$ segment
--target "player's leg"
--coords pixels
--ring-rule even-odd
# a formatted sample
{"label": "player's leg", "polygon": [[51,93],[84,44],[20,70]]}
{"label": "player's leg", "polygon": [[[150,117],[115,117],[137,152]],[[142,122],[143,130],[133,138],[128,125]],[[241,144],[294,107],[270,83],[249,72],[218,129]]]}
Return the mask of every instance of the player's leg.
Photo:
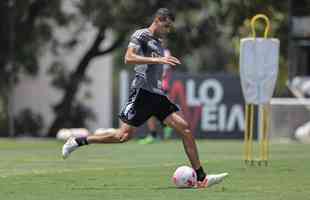
{"label": "player's leg", "polygon": [[198,182],[197,187],[210,187],[213,185],[220,183],[228,174],[229,173],[214,174],[206,175],[201,165],[198,154],[196,142],[187,122],[180,116],[176,113],[171,113],[164,121],[164,122],[172,127],[179,133],[182,138],[184,148],[193,168],[194,168],[197,174],[197,178]]}
{"label": "player's leg", "polygon": [[120,128],[116,129],[109,129],[103,130],[102,129],[103,133],[95,135],[88,136],[86,139],[87,139],[88,144],[97,143],[122,143],[127,141],[132,138],[136,129],[136,127],[130,125],[122,122]]}
{"label": "player's leg", "polygon": [[158,138],[157,139],[158,134],[157,136],[157,131],[156,118],[154,117],[150,117],[147,121],[147,127],[149,132],[145,138],[139,140],[139,144],[149,144],[154,143]]}
{"label": "player's leg", "polygon": [[152,117],[148,119],[147,124],[149,130],[151,135],[153,138],[157,138],[157,132],[156,127],[157,129],[156,124],[156,118]]}
{"label": "player's leg", "polygon": [[119,129],[107,129],[102,131],[105,133],[95,135],[91,135],[87,137],[79,137],[77,138],[73,137],[69,138],[65,144],[63,146],[62,150],[62,154],[63,158],[67,158],[70,154],[72,152],[78,148],[85,145],[96,143],[122,143],[128,141],[133,135],[136,129],[136,127],[129,125],[125,123],[122,123]]}
{"label": "player's leg", "polygon": [[179,108],[166,97],[164,96],[159,96],[157,102],[156,106],[157,104],[155,115],[159,120],[174,129],[179,133],[182,138],[183,143],[185,151],[190,162],[192,166],[195,170],[196,171],[198,180],[202,180],[204,179],[206,175],[201,165],[198,154],[197,148],[194,137],[191,131],[187,122],[180,116],[175,113],[180,110],[179,109]]}
{"label": "player's leg", "polygon": [[90,144],[95,143],[122,143],[128,141],[133,135],[137,127],[138,127],[146,121],[152,115],[147,105],[147,97],[144,92],[137,89],[131,89],[130,92],[129,98],[127,102],[122,109],[119,116],[123,123],[121,124],[120,128],[116,129],[109,129],[103,130],[104,134],[96,133],[98,134],[87,137],[71,138],[64,144],[62,151],[63,159],[69,156],[71,152],[72,152],[81,146]]}
{"label": "player's leg", "polygon": [[[201,165],[198,154],[197,147],[194,137],[189,127],[189,124],[180,116],[176,113],[175,112],[171,114],[164,120],[164,123],[176,130],[179,135],[181,136],[185,150],[186,153],[189,159],[192,166],[196,171],[200,169]],[[203,179],[205,175],[206,174],[202,171],[203,172],[196,175],[200,175]],[[198,179],[200,178],[199,176]]]}

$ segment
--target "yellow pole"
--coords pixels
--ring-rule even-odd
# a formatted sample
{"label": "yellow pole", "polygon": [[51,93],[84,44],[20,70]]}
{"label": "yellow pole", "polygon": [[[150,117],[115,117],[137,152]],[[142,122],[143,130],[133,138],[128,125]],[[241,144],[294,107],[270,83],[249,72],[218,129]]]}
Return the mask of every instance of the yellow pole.
{"label": "yellow pole", "polygon": [[264,161],[266,166],[268,165],[269,147],[269,135],[270,125],[269,127],[270,118],[269,114],[270,106],[271,105],[267,104],[264,107],[263,111],[264,125],[263,143],[264,151],[264,156],[263,161]]}
{"label": "yellow pole", "polygon": [[250,119],[249,130],[250,128],[249,133],[249,154],[248,159],[250,162],[252,166],[254,164],[253,157],[253,138],[254,122],[254,105],[252,104],[250,104]]}
{"label": "yellow pole", "polygon": [[245,119],[245,123],[244,142],[244,160],[246,164],[250,162],[253,164],[252,154],[253,144],[252,146],[253,140],[253,131],[254,113],[254,105],[252,104],[246,104]]}
{"label": "yellow pole", "polygon": [[250,112],[249,114],[250,110],[250,105],[248,104],[246,104],[245,109],[245,124],[244,141],[244,160],[246,164],[248,162],[249,146],[249,133],[250,129],[249,127],[250,121],[249,123]]}
{"label": "yellow pole", "polygon": [[264,162],[267,167],[268,163],[268,157],[269,139],[269,105],[267,104],[260,106],[261,117],[260,128],[261,137],[260,146],[260,157],[259,164],[260,166],[261,162]]}

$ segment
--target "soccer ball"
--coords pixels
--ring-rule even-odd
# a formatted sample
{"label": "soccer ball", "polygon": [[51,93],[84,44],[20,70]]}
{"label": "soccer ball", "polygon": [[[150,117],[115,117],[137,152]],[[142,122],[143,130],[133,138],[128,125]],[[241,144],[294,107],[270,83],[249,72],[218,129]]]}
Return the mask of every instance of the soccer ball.
{"label": "soccer ball", "polygon": [[295,132],[295,138],[302,143],[310,143],[310,122],[308,122],[303,125],[297,128]]}
{"label": "soccer ball", "polygon": [[179,188],[190,188],[195,186],[197,182],[197,176],[195,170],[193,170],[193,168],[186,166],[180,166],[182,167],[178,167],[174,173],[172,179],[173,183]]}

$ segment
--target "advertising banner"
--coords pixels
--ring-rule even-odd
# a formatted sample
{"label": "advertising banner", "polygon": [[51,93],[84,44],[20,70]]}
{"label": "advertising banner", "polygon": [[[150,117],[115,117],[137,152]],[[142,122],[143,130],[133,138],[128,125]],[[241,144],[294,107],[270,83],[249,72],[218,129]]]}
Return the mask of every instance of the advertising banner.
{"label": "advertising banner", "polygon": [[169,98],[181,107],[182,114],[189,123],[196,136],[202,138],[220,138],[225,139],[234,138],[238,139],[243,138],[244,122],[244,112],[243,105],[244,103],[240,83],[238,76],[224,74],[222,75],[193,75],[178,73],[171,74],[169,85]]}

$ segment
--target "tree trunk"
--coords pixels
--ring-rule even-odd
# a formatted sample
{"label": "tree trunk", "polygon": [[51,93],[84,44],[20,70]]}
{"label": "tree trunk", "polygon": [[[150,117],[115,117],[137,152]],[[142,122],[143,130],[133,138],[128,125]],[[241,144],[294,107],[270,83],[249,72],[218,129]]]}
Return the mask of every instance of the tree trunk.
{"label": "tree trunk", "polygon": [[103,50],[99,50],[99,46],[105,37],[104,32],[105,29],[100,30],[97,35],[97,36],[93,43],[92,47],[87,52],[78,65],[75,72],[71,74],[70,82],[66,88],[62,100],[54,108],[55,118],[50,127],[48,131],[48,137],[55,137],[59,129],[65,128],[70,119],[71,114],[73,107],[74,100],[77,93],[80,85],[82,81],[85,76],[86,70],[91,60],[96,57],[105,55],[111,52],[117,48],[121,45],[125,38],[126,32],[122,33],[110,46]]}
{"label": "tree trunk", "polygon": [[86,70],[89,65],[90,61],[95,57],[97,56],[98,50],[101,43],[104,39],[104,37],[103,32],[99,32],[92,46],[81,60],[76,69],[71,75],[70,77],[70,81],[64,92],[63,98],[61,100],[54,108],[55,116],[55,118],[50,127],[48,131],[48,137],[55,137],[57,133],[58,130],[65,127],[70,115],[70,112],[72,112],[72,105],[82,80],[85,76],[85,74]]}

